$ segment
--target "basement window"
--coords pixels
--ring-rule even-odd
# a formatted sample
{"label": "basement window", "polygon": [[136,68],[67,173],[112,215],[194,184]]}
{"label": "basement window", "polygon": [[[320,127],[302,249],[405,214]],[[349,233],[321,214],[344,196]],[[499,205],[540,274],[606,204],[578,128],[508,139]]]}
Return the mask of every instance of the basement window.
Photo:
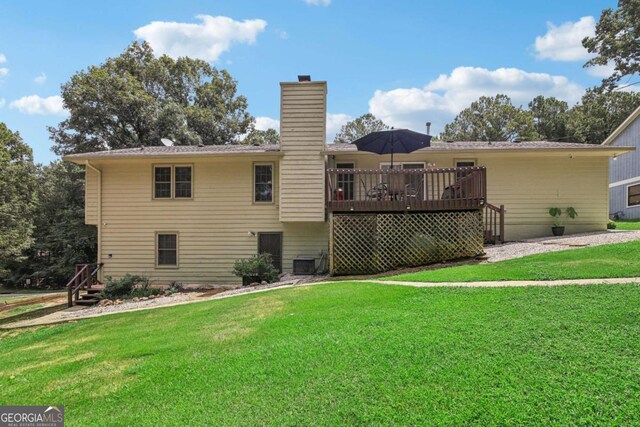
{"label": "basement window", "polygon": [[640,184],[634,184],[636,185],[631,185],[627,187],[628,197],[628,204],[627,202],[628,207],[636,206],[640,206]]}
{"label": "basement window", "polygon": [[176,267],[178,264],[178,237],[177,233],[157,233],[157,248],[156,263],[158,267]]}
{"label": "basement window", "polygon": [[154,178],[153,199],[191,199],[192,195],[193,173],[191,165],[154,165]]}

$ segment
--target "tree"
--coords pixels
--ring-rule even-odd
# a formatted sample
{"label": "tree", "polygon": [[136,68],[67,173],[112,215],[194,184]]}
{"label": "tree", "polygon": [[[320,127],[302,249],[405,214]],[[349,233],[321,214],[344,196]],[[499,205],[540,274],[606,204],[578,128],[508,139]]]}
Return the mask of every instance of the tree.
{"label": "tree", "polygon": [[339,132],[334,139],[334,143],[349,143],[358,139],[372,132],[389,129],[389,126],[385,124],[382,120],[376,118],[373,114],[367,113],[349,122],[342,126]]}
{"label": "tree", "polygon": [[120,56],[108,59],[102,64],[77,73],[62,87],[62,97],[69,116],[56,127],[49,128],[50,136],[54,143],[54,152],[61,154],[143,146],[160,145],[160,138],[170,138],[178,145],[211,144],[224,144],[247,132],[254,119],[246,112],[247,102],[245,97],[236,95],[236,82],[226,70],[218,70],[202,60],[185,57],[175,60],[165,55],[155,59],[150,44],[133,42]]}
{"label": "tree", "polygon": [[603,87],[613,88],[623,77],[640,74],[640,0],[618,0],[618,10],[604,9],[596,26],[595,36],[583,38],[582,44],[588,51],[597,55],[586,63],[584,67],[599,66],[604,66],[608,64],[613,64],[615,68],[611,76],[603,80]]}
{"label": "tree", "polygon": [[80,166],[67,162],[56,161],[47,166],[37,168],[37,195],[38,203],[33,216],[34,220],[33,244],[24,252],[25,258],[11,265],[12,274],[8,278],[11,283],[15,285],[24,283],[26,278],[33,278],[32,283],[42,286],[61,287],[73,276],[75,264],[95,261],[97,254],[97,238],[96,227],[84,224],[84,170]]}
{"label": "tree", "polygon": [[466,108],[456,116],[453,122],[446,125],[444,131],[440,136],[442,140],[465,141],[500,141],[516,139],[527,140],[539,139],[531,112],[525,111],[512,105],[510,98],[506,95],[499,94],[494,97],[483,96],[471,103],[470,107]]}
{"label": "tree", "polygon": [[605,91],[600,88],[592,88],[587,90],[580,103],[571,109],[567,116],[567,132],[573,141],[594,144],[601,144],[640,104],[640,94],[620,91]]}
{"label": "tree", "polygon": [[260,130],[254,129],[250,130],[248,136],[240,143],[250,145],[274,145],[280,143],[280,138],[279,133],[274,129]]}
{"label": "tree", "polygon": [[533,117],[536,131],[542,140],[553,141],[563,141],[567,139],[566,122],[567,118],[568,106],[566,102],[553,97],[546,98],[540,95],[536,97],[528,104],[529,110]]}
{"label": "tree", "polygon": [[4,123],[0,123],[0,275],[6,274],[8,264],[15,261],[21,257],[23,251],[31,245],[32,241],[33,222],[32,217],[35,206],[36,190],[35,167],[33,163],[32,151],[29,146],[25,144],[19,134],[10,131]]}

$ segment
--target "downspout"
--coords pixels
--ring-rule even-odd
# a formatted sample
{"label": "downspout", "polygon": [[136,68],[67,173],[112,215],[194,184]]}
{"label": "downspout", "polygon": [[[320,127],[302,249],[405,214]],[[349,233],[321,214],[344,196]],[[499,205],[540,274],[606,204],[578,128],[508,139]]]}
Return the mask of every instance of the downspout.
{"label": "downspout", "polygon": [[[99,265],[102,261],[102,219],[102,175],[101,171],[92,165],[88,159],[85,162],[86,167],[96,172],[98,176],[98,191],[97,198],[98,196],[97,205],[98,214],[97,223],[97,243],[98,247],[97,254],[97,262]],[[102,268],[99,272],[99,281],[100,279],[102,282],[103,270]]]}

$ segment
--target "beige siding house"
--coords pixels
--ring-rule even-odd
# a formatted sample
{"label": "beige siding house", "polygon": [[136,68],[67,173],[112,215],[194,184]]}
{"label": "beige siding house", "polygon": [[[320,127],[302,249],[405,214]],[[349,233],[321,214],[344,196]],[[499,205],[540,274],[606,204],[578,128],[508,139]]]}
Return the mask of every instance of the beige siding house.
{"label": "beige siding house", "polygon": [[[360,214],[378,209],[411,215],[422,209],[448,210],[454,204],[425,204],[430,197],[440,198],[472,171],[483,173],[475,188],[482,189],[482,195],[474,195],[474,205],[456,205],[454,211],[481,210],[485,203],[505,207],[504,225],[505,239],[509,241],[549,235],[552,221],[547,212],[551,206],[574,207],[580,216],[567,223],[567,233],[605,230],[608,216],[609,158],[633,150],[626,147],[600,146],[546,142],[454,142],[434,142],[431,147],[406,155],[396,155],[394,173],[404,176],[418,190],[388,199],[372,197],[372,178],[382,183],[387,170],[388,157],[358,151],[350,144],[325,144],[327,86],[325,82],[281,83],[281,146],[251,146],[238,145],[210,146],[150,147],[69,155],[64,159],[86,167],[86,223],[97,226],[99,247],[97,262],[105,263],[101,274],[118,277],[128,273],[145,275],[158,282],[176,281],[195,284],[238,283],[241,279],[231,275],[234,261],[262,251],[272,252],[282,272],[292,272],[295,258],[313,258],[317,264],[329,257],[331,226],[336,206],[350,206],[340,214]],[[451,182],[434,192],[435,180],[446,175]]]}

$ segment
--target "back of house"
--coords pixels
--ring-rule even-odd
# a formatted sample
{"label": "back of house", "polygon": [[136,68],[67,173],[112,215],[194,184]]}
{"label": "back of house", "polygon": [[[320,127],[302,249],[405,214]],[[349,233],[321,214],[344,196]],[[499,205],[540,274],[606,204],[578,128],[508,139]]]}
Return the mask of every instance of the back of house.
{"label": "back of house", "polygon": [[100,275],[118,278],[128,273],[143,275],[158,283],[179,282],[187,284],[237,284],[242,280],[232,274],[234,261],[262,252],[270,253],[279,272],[315,273],[329,270],[333,273],[368,272],[401,265],[419,265],[429,261],[475,255],[482,252],[483,239],[513,240],[550,235],[552,219],[548,214],[549,207],[575,207],[579,217],[566,221],[567,233],[606,229],[608,210],[609,159],[632,150],[621,146],[591,146],[550,142],[433,142],[429,148],[395,156],[393,170],[389,164],[389,156],[358,151],[353,144],[326,144],[327,84],[318,80],[281,83],[280,118],[281,145],[252,146],[239,144],[136,148],[69,155],[64,158],[86,168],[86,223],[98,227],[98,263],[105,264]]}

